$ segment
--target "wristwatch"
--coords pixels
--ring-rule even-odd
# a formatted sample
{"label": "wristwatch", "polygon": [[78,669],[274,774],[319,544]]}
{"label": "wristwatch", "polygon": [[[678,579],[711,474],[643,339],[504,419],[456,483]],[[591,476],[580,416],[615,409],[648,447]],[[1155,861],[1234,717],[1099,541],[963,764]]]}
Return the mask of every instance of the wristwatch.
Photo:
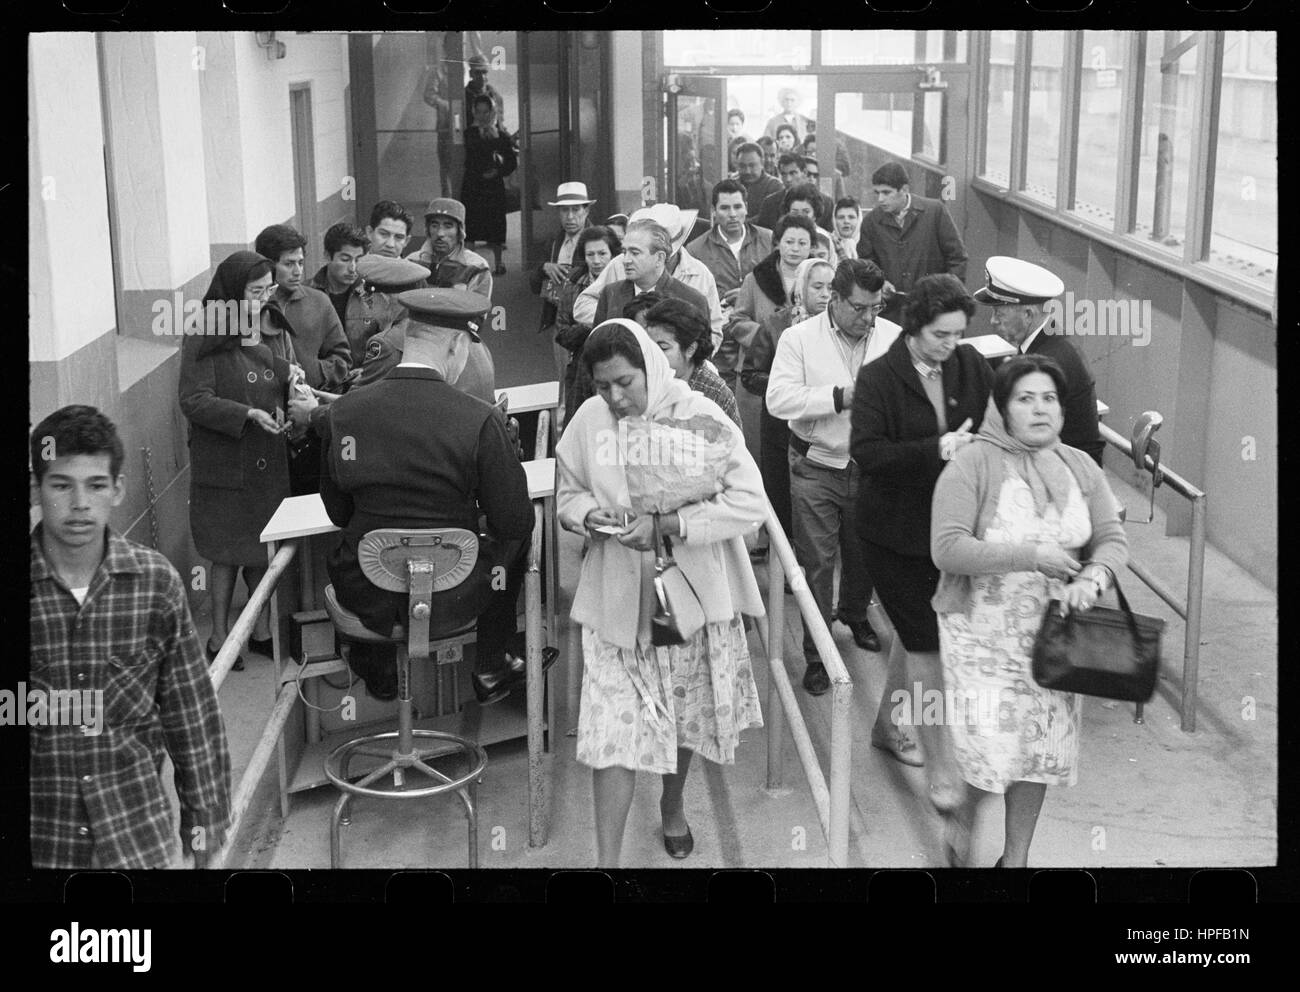
{"label": "wristwatch", "polygon": [[1105,591],[1105,582],[1104,577],[1107,571],[1102,568],[1093,568],[1090,573],[1090,580],[1094,587],[1096,595],[1099,599]]}

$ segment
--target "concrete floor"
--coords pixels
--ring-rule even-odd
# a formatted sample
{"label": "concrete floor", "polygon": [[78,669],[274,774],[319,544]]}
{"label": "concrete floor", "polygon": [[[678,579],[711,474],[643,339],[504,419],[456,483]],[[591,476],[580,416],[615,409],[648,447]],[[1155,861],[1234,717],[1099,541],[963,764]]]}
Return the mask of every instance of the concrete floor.
{"label": "concrete floor", "polygon": [[[1177,711],[1183,642],[1183,622],[1131,574],[1123,579],[1133,609],[1166,618],[1163,673],[1143,725],[1134,724],[1132,706],[1086,699],[1078,785],[1049,790],[1029,858],[1032,866],[1274,865],[1277,852],[1277,596],[1213,549],[1207,549],[1197,732],[1181,733]],[[623,846],[625,867],[825,867],[827,845],[792,742],[786,737],[783,793],[766,792],[766,730],[745,731],[735,766],[723,768],[697,760],[686,789],[687,813],[697,845],[691,857],[675,862],[661,848],[657,812],[658,782],[641,774]],[[595,860],[590,773],[574,759],[581,643],[564,621],[558,632],[563,655],[551,673],[558,727],[549,764],[552,779],[549,840],[540,850],[527,848],[526,750],[523,740],[493,746],[479,795],[481,867],[587,867]],[[929,808],[923,770],[905,768],[869,745],[868,734],[883,686],[885,658],[856,648],[847,629],[837,624],[832,631],[854,681],[853,810],[850,863],[854,867],[929,867],[942,865],[938,820]],[[466,855],[464,816],[453,797],[412,804],[359,800],[342,838],[344,864],[356,868],[463,867]],[[274,764],[260,785],[236,843],[230,867],[328,868],[328,819],[336,793],[328,787],[294,795],[289,818],[280,819]],[[534,381],[553,368],[549,341],[536,333],[536,299],[528,294],[513,249],[495,295],[510,313],[510,332],[491,342],[500,386]],[[246,767],[274,698],[271,662],[253,655],[246,672],[230,674],[221,693],[236,783]],[[1166,536],[1159,510],[1155,523],[1127,525],[1134,555],[1176,590],[1185,584],[1187,541]],[[797,687],[802,670],[797,607],[787,598],[786,665],[823,769],[828,769],[830,696],[813,699]],[[1001,851],[1001,803],[991,799],[982,809],[973,863],[992,865]],[[574,591],[580,540],[561,534],[562,616]],[[1146,516],[1145,497],[1111,478],[1132,519]],[[755,664],[761,698],[766,706],[769,672]]]}

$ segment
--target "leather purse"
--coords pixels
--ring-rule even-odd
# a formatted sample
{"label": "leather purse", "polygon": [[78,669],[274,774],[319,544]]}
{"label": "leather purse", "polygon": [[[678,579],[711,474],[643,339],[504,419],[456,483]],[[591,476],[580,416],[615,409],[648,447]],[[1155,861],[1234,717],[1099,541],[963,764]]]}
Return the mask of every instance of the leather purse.
{"label": "leather purse", "polygon": [[[685,644],[704,626],[705,618],[702,607],[690,583],[673,558],[671,544],[668,537],[660,533],[659,514],[654,514],[654,540],[656,551],[654,584],[656,607],[652,622],[652,644],[657,647]],[[664,550],[662,555],[657,551],[661,544]]]}
{"label": "leather purse", "polygon": [[1094,607],[1086,612],[1072,611],[1062,618],[1058,599],[1049,602],[1032,651],[1032,672],[1034,680],[1044,688],[1124,701],[1145,702],[1153,695],[1157,676],[1164,619],[1133,613],[1112,569],[1102,565],[1111,575],[1121,609]]}

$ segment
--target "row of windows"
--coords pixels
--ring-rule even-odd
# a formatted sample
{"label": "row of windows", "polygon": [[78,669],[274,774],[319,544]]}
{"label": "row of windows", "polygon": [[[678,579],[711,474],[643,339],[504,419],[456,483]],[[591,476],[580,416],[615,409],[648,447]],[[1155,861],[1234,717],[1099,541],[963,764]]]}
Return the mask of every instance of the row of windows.
{"label": "row of windows", "polygon": [[1111,232],[1138,239],[1172,259],[1191,264],[1203,262],[1270,293],[1274,290],[1278,253],[1276,35],[1250,32],[1117,31],[1039,32],[994,31],[989,33],[982,161],[977,173],[986,181]]}

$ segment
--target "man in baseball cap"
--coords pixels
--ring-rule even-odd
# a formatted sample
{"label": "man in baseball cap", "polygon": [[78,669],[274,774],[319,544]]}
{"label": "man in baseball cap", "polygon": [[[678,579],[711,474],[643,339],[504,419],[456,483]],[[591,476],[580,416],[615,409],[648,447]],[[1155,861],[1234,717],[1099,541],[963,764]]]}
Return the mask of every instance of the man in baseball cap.
{"label": "man in baseball cap", "polygon": [[464,245],[466,208],[460,201],[447,197],[438,197],[429,202],[425,215],[427,237],[423,246],[410,258],[430,270],[429,282],[433,286],[447,288],[462,288],[492,299],[493,281],[490,267],[484,258]]}
{"label": "man in baseball cap", "polygon": [[1085,451],[1101,466],[1106,442],[1099,435],[1094,378],[1078,352],[1053,319],[1050,304],[1064,292],[1064,282],[1048,269],[1021,259],[1005,256],[991,256],[985,266],[986,284],[973,294],[975,300],[991,308],[990,323],[996,333],[1023,354],[1041,354],[1051,358],[1061,367],[1066,383],[1065,394],[1059,397],[1064,421],[1060,436],[1062,443]]}
{"label": "man in baseball cap", "polygon": [[[322,498],[331,520],[343,530],[327,564],[334,599],[370,630],[387,637],[406,620],[408,594],[380,589],[365,577],[358,560],[358,543],[371,529],[460,527],[481,535],[480,517],[487,521],[474,570],[458,587],[434,595],[431,636],[441,636],[478,619],[473,686],[480,704],[496,703],[522,682],[522,644],[515,635],[517,597],[522,586],[533,519],[526,478],[500,411],[454,388],[488,305],[484,297],[461,290],[421,288],[404,292],[397,298],[408,314],[402,362],[376,384],[350,392],[332,404],[324,441],[328,477],[322,481]],[[356,644],[351,647],[349,662],[378,699],[396,695],[395,655],[389,645]],[[506,568],[505,590],[492,580],[498,564]]]}

